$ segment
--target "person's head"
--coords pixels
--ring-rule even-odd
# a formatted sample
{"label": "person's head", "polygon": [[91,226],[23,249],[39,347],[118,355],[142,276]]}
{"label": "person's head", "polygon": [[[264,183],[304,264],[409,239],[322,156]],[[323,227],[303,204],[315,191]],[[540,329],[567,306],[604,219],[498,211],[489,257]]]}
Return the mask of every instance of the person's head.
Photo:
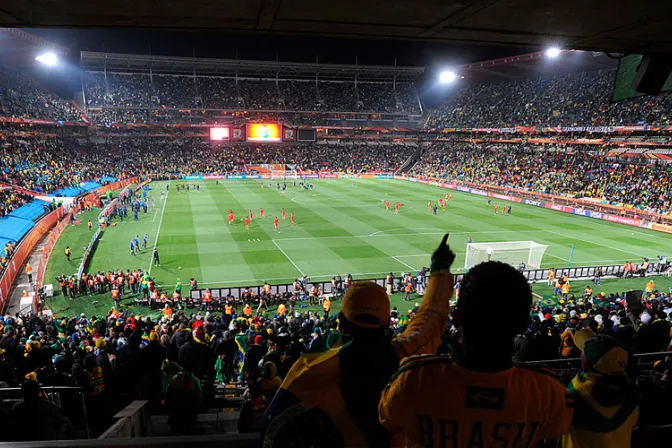
{"label": "person's head", "polygon": [[343,299],[342,306],[342,310],[339,316],[340,327],[343,332],[354,336],[370,334],[375,332],[381,333],[387,325],[390,314],[390,303],[385,289],[373,282],[359,281],[351,284]]}
{"label": "person's head", "polygon": [[23,399],[27,401],[35,400],[39,399],[40,391],[39,383],[36,381],[27,380],[22,383],[21,389],[21,394]]}
{"label": "person's head", "polygon": [[525,277],[512,266],[496,261],[491,261],[480,264],[469,270],[461,282],[460,295],[453,316],[453,324],[461,330],[464,346],[477,347],[509,346],[516,335],[525,331],[531,322],[529,314],[532,301],[532,293]]}
{"label": "person's head", "polygon": [[628,358],[628,353],[617,340],[609,336],[602,334],[596,335],[589,330],[585,329],[577,333],[575,337],[575,344],[582,352],[582,371],[595,373],[607,376],[618,375],[624,374]]}

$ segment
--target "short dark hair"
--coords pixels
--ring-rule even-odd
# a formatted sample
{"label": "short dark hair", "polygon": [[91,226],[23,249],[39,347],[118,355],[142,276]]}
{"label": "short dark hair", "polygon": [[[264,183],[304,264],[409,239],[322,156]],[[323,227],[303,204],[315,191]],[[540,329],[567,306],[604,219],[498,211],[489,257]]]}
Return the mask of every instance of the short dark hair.
{"label": "short dark hair", "polygon": [[[468,271],[460,284],[459,296],[455,313],[456,324],[463,327],[465,333],[478,328],[484,329],[481,333],[484,338],[496,343],[497,335],[504,335],[513,337],[527,328],[530,321],[530,310],[532,303],[532,295],[530,287],[522,273],[510,265],[497,261],[490,261],[477,265]],[[480,339],[478,334],[470,334],[469,339]]]}

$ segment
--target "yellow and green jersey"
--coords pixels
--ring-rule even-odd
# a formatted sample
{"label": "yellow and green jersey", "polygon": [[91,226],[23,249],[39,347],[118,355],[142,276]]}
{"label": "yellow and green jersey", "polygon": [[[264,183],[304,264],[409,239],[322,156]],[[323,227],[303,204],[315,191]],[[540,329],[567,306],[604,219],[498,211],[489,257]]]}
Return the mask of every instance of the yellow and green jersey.
{"label": "yellow and green jersey", "polygon": [[456,363],[450,356],[413,356],[405,360],[383,393],[379,408],[380,421],[395,437],[395,443],[409,447],[444,447],[448,448],[487,447],[533,447],[538,440],[558,438],[568,429],[572,416],[573,400],[555,374],[550,369],[513,367],[497,372],[481,372],[469,370]]}

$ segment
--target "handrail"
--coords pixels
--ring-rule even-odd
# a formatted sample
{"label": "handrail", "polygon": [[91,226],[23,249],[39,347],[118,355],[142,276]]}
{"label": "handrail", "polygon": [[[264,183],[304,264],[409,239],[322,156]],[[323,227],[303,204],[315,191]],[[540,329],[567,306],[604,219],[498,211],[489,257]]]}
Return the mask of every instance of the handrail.
{"label": "handrail", "polygon": [[[547,364],[567,362],[577,362],[582,360],[582,358],[556,358],[558,359],[545,360],[527,361],[518,363],[522,365]],[[636,358],[641,358],[651,356],[668,356],[672,354],[671,352],[663,351],[661,352],[655,352],[632,354]]]}

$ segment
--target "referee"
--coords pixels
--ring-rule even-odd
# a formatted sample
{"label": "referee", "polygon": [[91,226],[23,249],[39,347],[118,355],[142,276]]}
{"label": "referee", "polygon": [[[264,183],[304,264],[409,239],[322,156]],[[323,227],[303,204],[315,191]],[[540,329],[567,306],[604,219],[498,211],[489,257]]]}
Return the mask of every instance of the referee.
{"label": "referee", "polygon": [[158,250],[156,247],[155,247],[153,251],[153,260],[154,266],[161,266],[160,261]]}

